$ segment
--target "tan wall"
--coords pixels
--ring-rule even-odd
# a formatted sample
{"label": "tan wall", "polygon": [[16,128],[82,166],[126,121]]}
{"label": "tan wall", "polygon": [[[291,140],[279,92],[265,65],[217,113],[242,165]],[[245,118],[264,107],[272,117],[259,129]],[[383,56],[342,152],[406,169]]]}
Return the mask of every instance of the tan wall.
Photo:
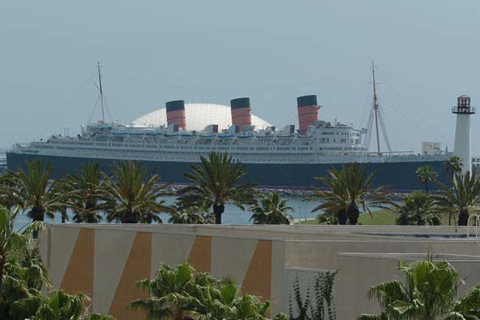
{"label": "tan wall", "polygon": [[[363,313],[375,313],[379,312],[379,308],[378,303],[374,300],[369,300],[367,296],[368,290],[373,286],[387,281],[391,281],[395,279],[402,280],[403,278],[401,274],[398,270],[398,264],[400,260],[405,261],[408,263],[420,259],[427,259],[426,255],[418,256],[414,258],[410,255],[406,254],[391,255],[390,257],[384,255],[350,254],[339,254],[339,269],[335,286],[336,298],[336,302],[338,309],[338,319],[355,319]],[[458,271],[462,279],[466,278],[465,284],[459,288],[459,296],[461,296],[472,286],[480,283],[480,274],[478,271],[480,267],[480,260],[457,260],[460,259],[468,259],[455,256],[444,256],[437,260],[448,260]]]}
{"label": "tan wall", "polygon": [[283,241],[250,239],[189,234],[176,234],[172,232],[162,232],[163,227],[151,228],[118,226],[114,229],[110,226],[73,225],[51,225],[40,235],[41,253],[47,263],[54,288],[60,288],[69,293],[82,292],[92,297],[94,312],[109,312],[118,319],[145,319],[145,315],[127,309],[128,303],[135,299],[146,297],[147,293],[136,287],[135,282],[141,279],[153,277],[160,263],[177,264],[188,261],[198,270],[212,273],[215,277],[226,277],[236,279],[243,292],[256,295],[272,301],[272,315],[283,309],[283,286],[284,246]]}
{"label": "tan wall", "polygon": [[[411,227],[333,226],[329,227],[289,226],[138,225],[53,224],[40,234],[40,251],[49,269],[54,288],[62,288],[69,292],[84,292],[93,297],[93,310],[97,312],[110,312],[119,319],[142,319],[142,315],[125,310],[128,304],[133,299],[147,296],[134,285],[136,280],[153,277],[161,262],[175,265],[189,260],[198,270],[211,272],[216,277],[235,278],[244,292],[255,294],[272,301],[272,316],[280,311],[288,312],[287,302],[291,284],[288,272],[284,273],[285,268],[309,268],[315,270],[339,270],[336,284],[338,319],[354,319],[349,317],[375,308],[375,304],[365,301],[366,290],[372,285],[392,279],[399,258],[387,259],[380,254],[393,253],[400,257],[413,253],[430,253],[480,256],[480,242],[463,239],[445,239],[440,235],[465,235],[466,228],[444,227]],[[456,264],[463,275],[471,274],[470,279],[480,282],[473,274],[477,264]],[[422,234],[434,237],[422,239]]]}
{"label": "tan wall", "polygon": [[358,240],[333,240],[311,241],[286,241],[285,246],[285,263],[287,267],[317,268],[322,269],[338,269],[337,254],[343,252],[387,253],[439,253],[465,255],[480,255],[480,242],[461,240],[396,240],[390,239]]}

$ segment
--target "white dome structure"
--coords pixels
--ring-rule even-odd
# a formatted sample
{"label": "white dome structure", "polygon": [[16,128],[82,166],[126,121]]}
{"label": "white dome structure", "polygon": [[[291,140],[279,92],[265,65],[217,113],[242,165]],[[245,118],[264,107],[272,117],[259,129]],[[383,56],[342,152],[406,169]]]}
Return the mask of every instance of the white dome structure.
{"label": "white dome structure", "polygon": [[[232,124],[231,108],[228,106],[216,104],[200,103],[186,103],[185,107],[187,130],[190,131],[200,131],[204,130],[206,126],[213,124],[217,124],[219,130],[226,129]],[[133,124],[137,126],[167,126],[166,108],[161,108],[144,115],[134,120]],[[251,117],[252,123],[258,130],[272,125],[262,119],[252,114]]]}

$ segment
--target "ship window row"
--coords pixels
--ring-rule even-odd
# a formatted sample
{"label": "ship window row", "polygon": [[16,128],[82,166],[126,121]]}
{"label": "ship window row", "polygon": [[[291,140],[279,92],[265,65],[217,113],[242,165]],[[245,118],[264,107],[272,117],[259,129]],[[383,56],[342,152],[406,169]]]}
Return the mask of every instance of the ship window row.
{"label": "ship window row", "polygon": [[[338,139],[340,142],[341,143],[348,143],[357,144],[359,143],[359,139]],[[336,143],[337,141],[337,139],[323,138],[320,138],[320,140],[318,140],[322,143],[330,143],[330,141],[331,139],[333,143]]]}
{"label": "ship window row", "polygon": [[318,149],[320,150],[335,151],[344,150],[343,148],[339,147],[324,147],[322,148],[322,147]]}
{"label": "ship window row", "polygon": [[[185,140],[163,139],[159,140],[153,139],[129,139],[119,140],[115,138],[110,140],[96,139],[90,142],[73,142],[76,144],[88,145],[94,143],[98,145],[128,146],[141,145],[167,145],[171,144],[178,145],[228,145],[232,146],[239,145],[254,145],[252,146],[265,145],[272,146],[272,144],[277,145],[296,145],[300,144],[305,145],[309,145],[312,141],[308,139],[303,140],[285,139],[266,139],[244,140],[240,139],[238,140],[222,139],[218,140],[214,139],[190,140]],[[66,142],[55,142],[64,144]]]}
{"label": "ship window row", "polygon": [[[205,150],[210,151],[208,150],[235,151],[300,151],[313,150],[313,148],[309,146],[287,147],[239,147],[217,146],[184,146],[168,145],[158,146],[150,145],[152,146],[145,145],[143,146],[139,144],[126,144],[116,145],[112,143],[113,144],[107,145],[110,150],[119,150],[129,151],[117,147],[130,148],[141,148],[147,151],[155,151],[159,149],[164,149],[171,150],[175,149],[188,150],[198,150],[200,151]],[[79,146],[78,147],[54,146],[47,147],[45,144],[42,148],[52,148],[70,150],[84,150],[84,148]],[[100,146],[106,145],[98,143],[96,146],[102,145]],[[96,145],[92,145],[93,148]]]}

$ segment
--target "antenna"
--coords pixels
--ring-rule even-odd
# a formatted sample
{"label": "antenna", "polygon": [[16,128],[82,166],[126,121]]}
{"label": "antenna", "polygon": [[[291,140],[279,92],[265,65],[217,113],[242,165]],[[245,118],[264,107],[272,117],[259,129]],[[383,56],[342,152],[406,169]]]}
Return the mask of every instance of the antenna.
{"label": "antenna", "polygon": [[374,114],[376,131],[377,149],[377,153],[379,157],[381,155],[380,146],[379,132],[378,117],[379,119],[378,112],[379,106],[376,88],[375,72],[375,68],[373,60],[372,63],[373,82],[373,86],[374,93],[373,102]]}
{"label": "antenna", "polygon": [[101,77],[101,67],[99,62],[97,62],[98,75],[99,81],[99,86],[100,96],[102,115],[102,123],[105,124],[105,114],[104,101],[102,84]]}

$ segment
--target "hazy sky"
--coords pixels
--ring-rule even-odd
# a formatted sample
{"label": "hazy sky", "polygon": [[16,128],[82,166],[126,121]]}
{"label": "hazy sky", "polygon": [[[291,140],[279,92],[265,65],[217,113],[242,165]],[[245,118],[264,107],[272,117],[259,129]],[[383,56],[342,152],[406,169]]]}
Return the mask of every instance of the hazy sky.
{"label": "hazy sky", "polygon": [[[296,97],[306,94],[318,94],[319,104],[325,106],[319,113],[321,119],[353,122],[356,127],[365,126],[371,101],[370,66],[372,59],[378,66],[379,94],[391,142],[396,150],[419,150],[421,141],[441,141],[453,149],[455,119],[450,110],[459,94],[470,94],[474,105],[480,106],[480,1],[425,0],[331,1],[204,0],[106,1],[22,1],[0,0],[0,147],[47,137],[53,133],[63,133],[67,127],[73,135],[90,119],[95,120],[100,116],[99,109],[91,116],[98,94],[94,81],[97,60],[103,65],[104,85],[111,117],[126,123],[165,104],[167,100],[184,99],[188,102],[209,102],[229,105],[229,99],[249,95],[255,114],[276,125],[297,124]],[[480,142],[475,138],[480,132],[480,115],[475,115],[472,122],[474,155],[480,153]]]}

